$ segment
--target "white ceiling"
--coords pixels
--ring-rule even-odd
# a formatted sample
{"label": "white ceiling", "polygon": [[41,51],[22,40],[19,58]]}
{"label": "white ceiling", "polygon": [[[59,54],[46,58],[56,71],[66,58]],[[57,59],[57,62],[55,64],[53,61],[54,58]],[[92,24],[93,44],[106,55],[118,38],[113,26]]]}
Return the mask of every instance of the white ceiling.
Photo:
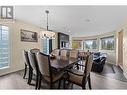
{"label": "white ceiling", "polygon": [[46,28],[46,15],[45,10],[49,10],[49,29],[52,30],[59,32],[68,33],[66,34],[71,34],[74,36],[79,36],[94,35],[98,34],[102,32],[108,32],[116,30],[117,28],[121,23],[126,16],[127,18],[127,6],[15,6],[15,18],[26,22],[31,23],[40,27]]}

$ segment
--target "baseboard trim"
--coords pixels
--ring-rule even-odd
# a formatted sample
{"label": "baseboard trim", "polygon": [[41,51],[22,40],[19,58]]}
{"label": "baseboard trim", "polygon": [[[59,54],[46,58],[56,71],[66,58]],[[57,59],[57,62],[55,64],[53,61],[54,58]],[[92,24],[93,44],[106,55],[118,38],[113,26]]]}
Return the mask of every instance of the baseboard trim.
{"label": "baseboard trim", "polygon": [[24,68],[20,69],[18,69],[10,71],[0,74],[0,77],[6,75],[16,72],[22,70],[24,70]]}

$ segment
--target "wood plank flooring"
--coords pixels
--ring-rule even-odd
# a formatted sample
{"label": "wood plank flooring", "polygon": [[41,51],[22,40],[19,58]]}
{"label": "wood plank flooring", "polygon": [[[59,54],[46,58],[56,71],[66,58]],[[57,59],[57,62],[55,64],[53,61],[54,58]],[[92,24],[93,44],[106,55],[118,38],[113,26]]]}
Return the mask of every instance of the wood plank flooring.
{"label": "wood plank flooring", "polygon": [[[20,71],[13,73],[3,76],[0,77],[0,89],[10,89],[14,90],[16,89],[27,90],[29,89],[34,90],[35,87],[32,85],[28,85],[27,83],[27,79],[23,79],[22,77],[23,75],[23,71]],[[112,78],[100,75],[97,74],[92,72],[91,74],[92,88],[93,89],[98,89],[96,90],[105,89],[127,89],[127,82],[120,81],[115,79],[112,79]],[[48,89],[48,85],[47,87],[43,82],[41,89],[41,90],[45,89]],[[73,85],[73,89],[82,89],[76,85]],[[32,81],[33,84],[35,84],[35,81]],[[69,89],[71,89],[70,87]]]}

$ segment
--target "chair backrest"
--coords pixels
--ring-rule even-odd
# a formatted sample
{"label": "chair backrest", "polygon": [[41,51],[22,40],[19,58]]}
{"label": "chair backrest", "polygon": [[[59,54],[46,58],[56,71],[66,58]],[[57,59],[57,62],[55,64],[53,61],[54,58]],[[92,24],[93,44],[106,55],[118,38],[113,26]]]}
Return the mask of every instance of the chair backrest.
{"label": "chair backrest", "polygon": [[88,74],[90,74],[93,62],[93,55],[91,54],[92,55],[87,55],[85,67],[84,73],[84,77],[85,75],[86,77],[90,75]]}
{"label": "chair backrest", "polygon": [[60,56],[67,56],[68,50],[62,49],[60,51]]}
{"label": "chair backrest", "polygon": [[50,76],[51,72],[50,69],[51,71],[50,66],[51,68],[50,63],[50,56],[40,52],[38,52],[37,55],[37,59],[40,73],[45,77],[50,77],[51,75]]}
{"label": "chair backrest", "polygon": [[69,54],[70,52],[69,57],[72,58],[78,58],[78,50],[70,50]]}
{"label": "chair backrest", "polygon": [[36,53],[40,51],[40,49],[34,48],[30,50],[32,53]]}
{"label": "chair backrest", "polygon": [[33,70],[37,70],[38,66],[38,64],[36,58],[36,53],[34,53],[30,50],[29,52],[28,50],[28,55],[30,63],[31,66]]}
{"label": "chair backrest", "polygon": [[54,49],[51,54],[57,56],[59,56],[59,49]]}
{"label": "chair backrest", "polygon": [[28,51],[23,50],[22,52],[23,54],[23,59],[25,64],[29,66],[30,66],[29,58],[28,55]]}

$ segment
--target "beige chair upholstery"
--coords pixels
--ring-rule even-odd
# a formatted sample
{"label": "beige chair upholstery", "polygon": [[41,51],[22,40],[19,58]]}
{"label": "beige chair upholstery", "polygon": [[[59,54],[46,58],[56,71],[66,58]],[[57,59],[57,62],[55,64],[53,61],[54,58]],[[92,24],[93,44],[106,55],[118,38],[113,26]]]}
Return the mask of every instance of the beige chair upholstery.
{"label": "beige chair upholstery", "polygon": [[78,58],[78,50],[70,50],[70,54],[69,57],[72,58]]}
{"label": "beige chair upholstery", "polygon": [[50,77],[49,64],[49,57],[47,56],[41,55],[39,52],[37,55],[38,67],[39,65],[39,70],[44,77]]}
{"label": "beige chair upholstery", "polygon": [[28,51],[28,53],[30,64],[35,72],[36,72],[37,66],[38,64],[37,63],[36,54],[41,50],[37,49],[30,49],[32,50]]}
{"label": "beige chair upholstery", "polygon": [[[50,88],[52,88],[52,84],[57,81],[61,79],[63,75],[63,72],[53,72],[51,67],[50,60],[50,56],[40,52],[38,52],[37,55],[37,59],[40,73],[40,77],[41,75],[46,81],[50,83]],[[41,77],[40,79],[40,83],[39,83],[41,86]],[[40,85],[39,88],[40,90]]]}
{"label": "beige chair upholstery", "polygon": [[53,50],[51,54],[55,56],[59,56],[59,51],[61,50],[58,49],[54,49],[56,50]]}
{"label": "beige chair upholstery", "polygon": [[60,51],[60,56],[67,56],[68,50],[62,49]]}
{"label": "beige chair upholstery", "polygon": [[34,48],[30,50],[32,53],[36,53],[40,51],[40,49]]}
{"label": "beige chair upholstery", "polygon": [[28,55],[30,63],[31,66],[34,71],[36,71],[36,66],[35,63],[36,65],[35,60],[35,54],[34,54],[30,51],[28,51]]}
{"label": "beige chair upholstery", "polygon": [[85,86],[88,80],[89,88],[91,89],[90,75],[91,70],[93,62],[93,55],[88,55],[90,56],[87,56],[86,64],[84,72],[82,72],[78,70],[74,69],[68,70],[68,74],[69,76],[68,81],[70,81],[72,83],[76,84],[80,86],[84,89],[87,88]]}
{"label": "beige chair upholstery", "polygon": [[28,52],[24,50],[22,52],[23,56],[23,59],[26,65],[27,65],[31,64],[29,62],[28,56]]}
{"label": "beige chair upholstery", "polygon": [[35,89],[39,88],[38,87],[38,82],[39,74],[38,63],[36,57],[37,52],[39,52],[39,49],[30,49],[32,50],[28,51],[28,55],[30,63],[32,69],[31,70],[30,80],[32,80],[32,78],[33,72],[36,76],[36,84]]}
{"label": "beige chair upholstery", "polygon": [[[25,78],[27,71],[28,67],[30,70],[31,68],[28,56],[28,52],[24,50],[23,50],[22,54],[23,52],[23,58],[25,65],[25,70],[23,78],[25,79]],[[28,84],[29,84],[29,83],[28,82]]]}

